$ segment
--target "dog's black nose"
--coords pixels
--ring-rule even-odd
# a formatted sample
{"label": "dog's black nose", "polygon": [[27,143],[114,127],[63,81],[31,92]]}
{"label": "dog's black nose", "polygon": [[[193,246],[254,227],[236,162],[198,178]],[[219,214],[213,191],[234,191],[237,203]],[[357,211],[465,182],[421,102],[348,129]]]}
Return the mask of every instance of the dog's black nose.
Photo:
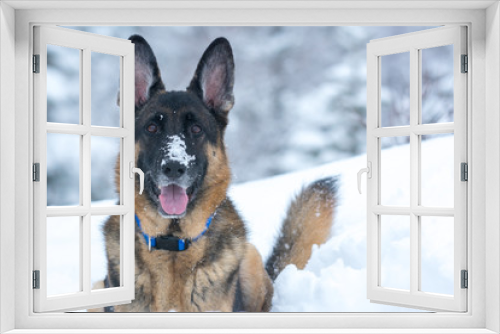
{"label": "dog's black nose", "polygon": [[186,167],[180,163],[175,161],[171,161],[162,165],[162,170],[164,174],[168,177],[173,179],[181,177],[186,171]]}

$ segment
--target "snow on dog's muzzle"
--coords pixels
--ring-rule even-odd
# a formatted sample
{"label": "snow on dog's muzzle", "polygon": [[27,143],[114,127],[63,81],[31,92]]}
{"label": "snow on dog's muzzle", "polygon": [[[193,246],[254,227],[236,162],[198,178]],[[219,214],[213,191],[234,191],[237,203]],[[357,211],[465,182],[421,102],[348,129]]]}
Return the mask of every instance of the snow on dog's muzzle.
{"label": "snow on dog's muzzle", "polygon": [[164,155],[161,161],[161,168],[162,174],[158,180],[158,184],[161,191],[159,198],[160,203],[163,210],[168,216],[179,216],[185,213],[190,199],[190,195],[187,191],[193,182],[193,178],[189,175],[195,173],[191,168],[196,160],[195,156],[187,153],[185,140],[182,134],[167,137],[167,141],[162,149]]}

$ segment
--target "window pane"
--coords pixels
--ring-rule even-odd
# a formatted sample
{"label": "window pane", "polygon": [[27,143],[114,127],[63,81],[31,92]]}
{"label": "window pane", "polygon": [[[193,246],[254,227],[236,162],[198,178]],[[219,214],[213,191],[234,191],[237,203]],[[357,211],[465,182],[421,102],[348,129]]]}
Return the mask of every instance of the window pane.
{"label": "window pane", "polygon": [[47,219],[47,294],[50,295],[73,293],[81,291],[80,284],[80,217],[51,217]]}
{"label": "window pane", "polygon": [[430,123],[453,122],[454,118],[454,73],[453,68],[454,64],[453,57],[453,45],[432,48],[421,50],[421,71],[422,116],[422,124]]}
{"label": "window pane", "polygon": [[421,233],[421,291],[453,295],[454,283],[454,217],[421,217],[420,229]]}
{"label": "window pane", "polygon": [[91,52],[91,124],[95,126],[103,126],[120,127],[120,109],[117,104],[117,100],[120,84],[120,56],[109,55],[95,52]]}
{"label": "window pane", "polygon": [[80,204],[80,180],[79,176],[80,170],[80,144],[81,138],[79,135],[75,135],[48,133],[47,136],[47,206],[64,206],[68,205],[75,206]]}
{"label": "window pane", "polygon": [[80,56],[81,50],[58,46],[51,45],[47,45],[47,122],[80,124]]}
{"label": "window pane", "polygon": [[91,136],[91,194],[93,206],[107,206],[120,204],[117,185],[115,181],[119,172],[121,138]]}
{"label": "window pane", "polygon": [[410,216],[396,216],[388,215],[380,217],[381,235],[381,287],[409,290],[410,288]]}
{"label": "window pane", "polygon": [[[106,254],[105,233],[103,229],[104,226],[110,219],[111,223],[108,223],[108,227],[113,227],[106,230],[109,236],[114,235],[113,239],[120,240],[120,228],[121,224],[120,220],[120,216],[92,216],[91,221],[91,273],[92,289],[95,290],[104,288],[104,280],[108,273],[108,261]],[[120,268],[120,244],[119,242],[115,244],[110,243],[107,245],[110,256],[110,260],[114,265],[115,268]],[[114,286],[120,286],[120,273],[118,269],[110,279],[112,280]]]}
{"label": "window pane", "polygon": [[402,137],[384,137],[380,139],[381,152],[380,157],[380,174],[381,200],[379,204],[389,206],[410,206],[410,153],[409,136]]}
{"label": "window pane", "polygon": [[384,56],[381,56],[381,126],[385,127],[409,125],[410,121],[410,59],[409,52],[402,53]]}
{"label": "window pane", "polygon": [[454,138],[453,134],[441,134],[437,135],[431,135],[421,136],[421,205],[433,207],[454,207]]}

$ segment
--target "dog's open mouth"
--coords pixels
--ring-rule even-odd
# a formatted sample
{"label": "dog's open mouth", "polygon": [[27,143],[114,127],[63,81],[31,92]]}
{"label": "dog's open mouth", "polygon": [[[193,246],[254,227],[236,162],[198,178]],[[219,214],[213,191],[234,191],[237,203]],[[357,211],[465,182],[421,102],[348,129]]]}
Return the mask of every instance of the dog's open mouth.
{"label": "dog's open mouth", "polygon": [[182,215],[186,210],[189,201],[189,197],[186,189],[174,184],[169,184],[171,185],[161,187],[161,193],[159,196],[160,203],[163,210],[166,214],[174,216]]}

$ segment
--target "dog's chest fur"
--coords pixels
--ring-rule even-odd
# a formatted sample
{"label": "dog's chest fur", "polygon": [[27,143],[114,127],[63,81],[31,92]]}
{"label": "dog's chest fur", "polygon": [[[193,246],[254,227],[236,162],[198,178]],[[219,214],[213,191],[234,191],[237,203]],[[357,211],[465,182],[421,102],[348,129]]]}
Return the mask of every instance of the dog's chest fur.
{"label": "dog's chest fur", "polygon": [[245,251],[245,231],[241,220],[220,219],[223,215],[219,215],[218,219],[211,225],[209,230],[203,237],[192,244],[188,250],[179,252],[160,250],[149,250],[142,235],[136,234],[136,251],[135,286],[136,294],[135,299],[132,303],[115,307],[116,312],[166,312],[175,310],[181,312],[220,311],[232,311],[238,278],[239,267]]}
{"label": "dog's chest fur", "polygon": [[144,269],[137,271],[139,276],[143,274],[149,276],[149,280],[146,278],[151,288],[155,293],[151,295],[151,311],[164,311],[186,309],[190,309],[189,304],[192,304],[190,291],[193,291],[194,280],[196,276],[201,258],[200,245],[195,245],[188,250],[189,253],[158,250],[149,251],[147,247],[141,244],[140,255],[144,262]]}

